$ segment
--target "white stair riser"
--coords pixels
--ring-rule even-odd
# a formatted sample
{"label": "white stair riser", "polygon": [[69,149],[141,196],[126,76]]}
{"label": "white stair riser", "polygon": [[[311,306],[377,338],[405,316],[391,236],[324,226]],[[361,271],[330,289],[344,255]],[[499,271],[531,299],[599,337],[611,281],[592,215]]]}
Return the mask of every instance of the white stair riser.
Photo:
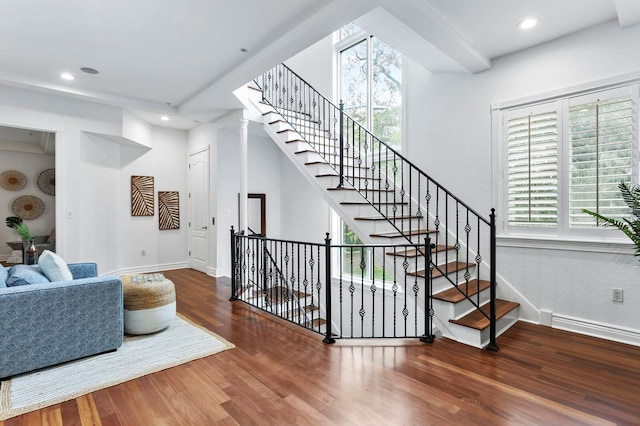
{"label": "white stair riser", "polygon": [[[475,310],[474,306],[467,298],[457,303],[452,303],[440,300],[434,299],[433,302],[435,314],[442,318],[460,318],[469,313]],[[490,293],[488,289],[480,292],[480,301],[479,305],[481,306],[489,301],[490,297]],[[477,295],[473,295],[472,298],[475,303],[477,303]]]}
{"label": "white stair riser", "polygon": [[[489,337],[490,329],[478,330],[452,323],[447,321],[445,325],[442,321],[438,321],[438,327],[442,332],[443,336],[462,343],[479,348],[484,348],[489,342]],[[496,326],[496,336],[499,336],[518,320],[519,314],[519,308],[516,308],[507,315],[498,320]]]}

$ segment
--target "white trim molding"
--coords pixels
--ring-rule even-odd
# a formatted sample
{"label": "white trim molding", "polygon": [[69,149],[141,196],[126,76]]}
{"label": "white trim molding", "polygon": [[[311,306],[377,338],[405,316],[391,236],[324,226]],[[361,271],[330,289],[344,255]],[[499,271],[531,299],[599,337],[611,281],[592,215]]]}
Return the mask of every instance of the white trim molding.
{"label": "white trim molding", "polygon": [[628,344],[635,346],[640,346],[640,330],[632,329],[624,327],[608,324],[552,313],[551,316],[551,327],[558,329],[613,341]]}

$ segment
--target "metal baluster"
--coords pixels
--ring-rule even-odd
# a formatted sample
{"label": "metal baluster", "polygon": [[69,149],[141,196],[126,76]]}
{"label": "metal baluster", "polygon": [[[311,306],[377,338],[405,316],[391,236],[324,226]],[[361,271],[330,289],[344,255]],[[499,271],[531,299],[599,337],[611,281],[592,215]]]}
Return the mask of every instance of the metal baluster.
{"label": "metal baluster", "polygon": [[435,337],[432,333],[433,327],[432,319],[433,315],[433,300],[432,296],[433,290],[433,269],[431,266],[431,251],[432,245],[430,236],[428,234],[425,240],[424,252],[425,262],[427,268],[425,271],[425,304],[424,308],[425,318],[425,335],[420,338],[421,341],[427,343],[432,343]]}
{"label": "metal baluster", "polygon": [[331,281],[332,277],[331,270],[331,243],[330,234],[326,232],[325,245],[325,296],[325,300],[326,326],[326,335],[322,342],[329,344],[335,343],[335,340],[332,335],[332,288]]}
{"label": "metal baluster", "polygon": [[499,350],[496,339],[497,329],[496,306],[496,225],[496,218],[495,209],[492,207],[490,217],[490,287],[490,342],[486,349],[494,351]]}

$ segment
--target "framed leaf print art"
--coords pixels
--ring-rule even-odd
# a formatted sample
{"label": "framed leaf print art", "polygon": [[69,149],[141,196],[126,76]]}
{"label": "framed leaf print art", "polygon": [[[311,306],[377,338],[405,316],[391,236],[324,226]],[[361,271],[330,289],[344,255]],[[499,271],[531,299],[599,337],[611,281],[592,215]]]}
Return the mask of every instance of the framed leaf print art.
{"label": "framed leaf print art", "polygon": [[131,176],[131,216],[154,216],[154,176]]}
{"label": "framed leaf print art", "polygon": [[158,191],[159,228],[161,230],[180,229],[179,204],[179,195],[178,191]]}

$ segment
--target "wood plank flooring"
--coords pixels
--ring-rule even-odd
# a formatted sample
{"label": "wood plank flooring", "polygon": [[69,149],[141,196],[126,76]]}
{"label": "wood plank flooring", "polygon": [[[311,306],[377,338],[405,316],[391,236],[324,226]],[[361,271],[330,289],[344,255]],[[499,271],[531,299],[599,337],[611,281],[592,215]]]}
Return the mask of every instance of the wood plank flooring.
{"label": "wood plank flooring", "polygon": [[270,317],[239,302],[229,303],[230,289],[228,280],[212,278],[191,270],[164,271],[176,285],[179,312],[236,344],[234,349],[92,393],[83,397],[1,422],[0,426],[33,425],[409,425],[640,425],[640,348],[523,323],[519,323],[498,339],[500,352],[481,351],[439,337],[432,345],[411,341],[395,342],[339,342],[335,345],[324,345],[320,336]]}

